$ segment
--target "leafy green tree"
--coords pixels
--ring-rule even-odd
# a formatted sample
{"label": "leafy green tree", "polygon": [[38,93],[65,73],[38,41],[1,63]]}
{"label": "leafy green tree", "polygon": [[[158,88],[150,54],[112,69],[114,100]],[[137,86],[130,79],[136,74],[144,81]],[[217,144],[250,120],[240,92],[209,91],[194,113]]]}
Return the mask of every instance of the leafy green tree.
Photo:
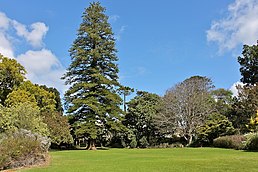
{"label": "leafy green tree", "polygon": [[31,83],[30,81],[26,81],[19,86],[18,90],[23,90],[29,93],[30,93],[30,95],[35,97],[37,104],[37,105],[40,109],[40,111],[56,111],[56,103],[55,98],[56,100],[55,94],[52,92],[50,92],[40,87],[39,85]]}
{"label": "leafy green tree", "polygon": [[233,105],[233,109],[232,112],[228,118],[232,122],[234,127],[239,130],[240,133],[245,133],[249,131],[249,129],[245,126],[248,124],[251,117],[255,117],[255,113],[254,113],[258,108],[258,85],[246,85],[244,86],[238,86],[238,96],[235,101]]}
{"label": "leafy green tree", "polygon": [[118,67],[116,63],[118,59],[116,52],[114,35],[110,25],[108,22],[108,17],[104,13],[106,9],[102,7],[99,2],[94,2],[84,11],[82,18],[83,20],[78,30],[77,37],[73,43],[72,47],[70,49],[70,54],[72,61],[63,78],[66,79],[66,84],[71,86],[65,94],[65,98],[67,109],[67,113],[74,115],[77,123],[80,123],[81,128],[79,133],[88,135],[90,142],[89,149],[95,149],[95,142],[99,131],[108,128],[108,124],[112,123],[115,124],[120,121],[122,111],[120,107],[122,100],[118,95],[117,90],[120,86],[118,79]]}
{"label": "leafy green tree", "polygon": [[258,82],[258,43],[257,41],[257,45],[251,45],[253,46],[245,45],[243,47],[242,57],[240,56],[238,57],[238,61],[241,67],[240,66],[240,71],[242,76],[241,81],[244,83],[248,84],[253,85]]}
{"label": "leafy green tree", "polygon": [[45,124],[47,124],[48,129],[49,129],[51,141],[52,144],[55,144],[59,146],[62,144],[71,144],[73,141],[73,139],[70,133],[70,126],[68,122],[67,117],[62,115],[60,112],[42,112],[41,115]]}
{"label": "leafy green tree", "polygon": [[35,106],[36,107],[37,107],[37,103],[35,98],[34,95],[32,95],[27,91],[19,89],[17,89],[13,91],[9,94],[8,95],[6,101],[5,99],[5,104],[8,108],[9,107],[22,103],[29,102]]}
{"label": "leafy green tree", "polygon": [[59,91],[55,88],[51,87],[47,87],[46,85],[41,85],[40,88],[42,88],[47,91],[54,94],[55,96],[55,103],[56,101],[55,107],[55,111],[62,113],[63,111],[63,109],[60,95]]}
{"label": "leafy green tree", "polygon": [[230,115],[230,114],[232,110],[232,106],[234,102],[233,98],[233,94],[230,90],[226,90],[222,88],[214,90],[211,93],[212,96],[215,100],[215,108],[217,112],[218,113],[226,116]]}
{"label": "leafy green tree", "polygon": [[216,113],[214,113],[210,115],[204,124],[197,129],[198,142],[203,145],[208,146],[212,145],[213,140],[218,137],[227,135],[231,135],[234,134],[235,131],[233,126],[226,116]]}
{"label": "leafy green tree", "polygon": [[152,138],[153,140],[156,136],[155,137],[156,132],[155,125],[153,119],[156,114],[157,114],[161,104],[161,100],[160,96],[156,95],[157,94],[150,93],[143,91],[137,91],[137,96],[132,99],[128,102],[128,111],[125,117],[125,119],[124,123],[127,127],[133,131],[136,137],[136,140],[139,142],[140,139],[144,136],[150,144],[154,144]]}
{"label": "leafy green tree", "polygon": [[6,57],[5,57],[0,54],[0,104],[4,105],[5,100],[8,94],[16,87],[17,87],[24,81],[26,72],[24,67],[18,63],[15,59],[10,59]]}

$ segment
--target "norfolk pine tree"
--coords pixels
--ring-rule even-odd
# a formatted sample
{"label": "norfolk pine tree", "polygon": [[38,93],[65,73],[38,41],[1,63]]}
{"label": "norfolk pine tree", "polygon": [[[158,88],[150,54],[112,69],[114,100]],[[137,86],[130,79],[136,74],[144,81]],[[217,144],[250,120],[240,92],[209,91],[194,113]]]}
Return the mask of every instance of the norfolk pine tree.
{"label": "norfolk pine tree", "polygon": [[78,133],[89,139],[88,149],[96,149],[95,145],[96,139],[103,130],[111,130],[116,127],[120,120],[122,111],[120,107],[122,100],[118,95],[117,91],[121,86],[118,81],[118,67],[116,63],[118,60],[116,53],[114,34],[108,21],[108,16],[104,15],[105,9],[100,4],[99,2],[94,2],[84,11],[82,18],[83,20],[78,30],[77,36],[70,49],[71,63],[66,73],[63,78],[70,87],[65,94],[65,99],[68,113],[73,115],[74,119],[75,133]]}

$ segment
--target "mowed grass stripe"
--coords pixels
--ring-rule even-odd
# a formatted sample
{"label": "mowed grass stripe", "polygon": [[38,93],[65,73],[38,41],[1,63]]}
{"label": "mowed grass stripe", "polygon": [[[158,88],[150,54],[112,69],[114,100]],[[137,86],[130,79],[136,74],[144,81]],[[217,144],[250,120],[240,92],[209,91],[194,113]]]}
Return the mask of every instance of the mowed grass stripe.
{"label": "mowed grass stripe", "polygon": [[63,172],[79,172],[83,171],[88,172],[109,172],[107,171],[116,172],[125,172],[129,171],[134,172],[159,172],[163,171],[188,172],[250,172],[258,172],[258,152],[247,152],[227,149],[205,148],[175,148],[173,149],[116,149],[92,151],[81,150],[61,151],[51,152],[52,160],[50,165],[48,167],[19,170],[24,172],[28,171],[32,172],[36,171]]}

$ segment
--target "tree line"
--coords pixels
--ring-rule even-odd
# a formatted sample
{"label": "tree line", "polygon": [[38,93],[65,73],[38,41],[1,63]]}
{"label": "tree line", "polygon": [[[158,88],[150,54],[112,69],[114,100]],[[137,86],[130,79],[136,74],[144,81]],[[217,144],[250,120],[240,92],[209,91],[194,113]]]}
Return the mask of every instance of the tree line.
{"label": "tree line", "polygon": [[[224,89],[215,89],[212,80],[205,76],[193,76],[179,83],[167,90],[164,96],[159,96],[155,94],[142,91],[137,91],[137,95],[128,102],[125,102],[126,95],[130,94],[134,89],[120,84],[118,78],[119,69],[117,64],[118,60],[116,53],[114,34],[105,14],[105,9],[99,2],[95,2],[85,9],[82,18],[82,22],[78,30],[77,37],[70,48],[71,64],[63,78],[70,87],[65,95],[65,100],[74,139],[78,140],[82,139],[87,141],[88,149],[96,149],[96,144],[109,146],[132,147],[139,147],[154,146],[166,142],[172,143],[176,141],[186,145],[211,145],[214,139],[220,136],[233,134],[237,133],[241,134],[250,131],[249,122],[257,109],[257,88],[258,68],[257,45],[250,46],[244,45],[243,52],[243,56],[238,57],[242,77],[241,81],[246,85],[238,87],[238,96],[234,98],[231,91]],[[123,111],[119,108],[123,103]]]}

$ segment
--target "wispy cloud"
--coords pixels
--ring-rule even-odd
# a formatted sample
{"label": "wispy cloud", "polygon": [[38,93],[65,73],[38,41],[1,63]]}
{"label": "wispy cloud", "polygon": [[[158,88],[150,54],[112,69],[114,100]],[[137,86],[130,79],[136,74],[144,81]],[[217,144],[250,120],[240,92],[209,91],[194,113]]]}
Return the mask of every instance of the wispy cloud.
{"label": "wispy cloud", "polygon": [[109,17],[109,21],[110,23],[114,23],[121,17],[119,15],[112,15]]}
{"label": "wispy cloud", "polygon": [[254,44],[258,37],[258,0],[235,0],[235,2],[229,5],[227,13],[225,17],[219,20],[213,21],[210,28],[207,32],[207,40],[210,42],[216,42],[219,47],[219,52],[222,53],[225,51],[231,50],[235,48],[241,44]]}
{"label": "wispy cloud", "polygon": [[[0,53],[7,57],[16,58],[18,62],[24,66],[27,71],[27,78],[34,83],[41,84],[57,88],[59,91],[64,92],[65,88],[64,84],[60,77],[64,74],[65,70],[63,66],[53,52],[45,48],[44,47],[44,42],[43,40],[49,28],[45,23],[39,22],[33,23],[28,26],[17,21],[13,19],[8,18],[4,13],[0,12]],[[25,53],[19,54],[15,57],[15,44],[12,40],[14,39],[26,43],[31,46],[30,49],[25,50]],[[11,32],[11,30],[15,30],[17,32]],[[37,48],[37,50],[34,49]]]}
{"label": "wispy cloud", "polygon": [[117,33],[115,34],[115,38],[117,41],[121,40],[121,37],[124,32],[126,28],[126,26],[121,26]]}

